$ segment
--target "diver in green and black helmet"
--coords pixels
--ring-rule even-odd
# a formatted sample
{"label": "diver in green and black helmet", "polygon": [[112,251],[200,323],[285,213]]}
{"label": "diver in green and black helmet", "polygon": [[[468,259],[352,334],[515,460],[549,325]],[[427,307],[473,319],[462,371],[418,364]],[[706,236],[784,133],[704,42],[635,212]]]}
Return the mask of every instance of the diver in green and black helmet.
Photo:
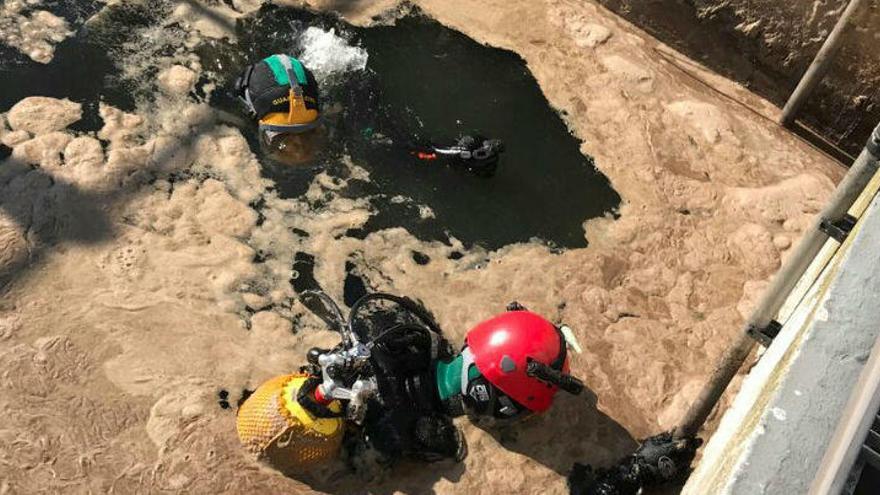
{"label": "diver in green and black helmet", "polygon": [[[284,163],[298,164],[310,161],[323,144],[326,135],[321,124],[321,109],[318,85],[313,73],[297,58],[283,54],[275,54],[247,67],[237,80],[235,88],[237,96],[244,102],[249,112],[258,122],[262,144],[268,145],[270,156]],[[453,165],[479,175],[489,176],[495,173],[503,146],[500,140],[467,135],[459,138],[451,145],[437,145],[431,142],[405,146],[409,154],[421,161],[431,161],[443,158]]]}
{"label": "diver in green and black helmet", "polygon": [[297,58],[282,54],[275,54],[247,67],[235,83],[236,94],[245,104],[249,112],[258,121],[261,142],[269,147],[270,155],[282,162],[296,164],[309,161],[321,147],[324,135],[321,125],[321,108],[318,84],[312,72]]}

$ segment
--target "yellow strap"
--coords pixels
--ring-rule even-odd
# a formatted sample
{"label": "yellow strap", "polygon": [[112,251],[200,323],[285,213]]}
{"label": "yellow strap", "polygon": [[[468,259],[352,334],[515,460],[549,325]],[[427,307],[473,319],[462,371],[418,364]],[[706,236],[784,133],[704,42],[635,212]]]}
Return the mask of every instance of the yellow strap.
{"label": "yellow strap", "polygon": [[[286,384],[283,390],[283,401],[286,409],[291,414],[305,426],[322,435],[329,436],[337,434],[343,426],[343,421],[339,418],[318,418],[314,417],[300,405],[296,399],[298,389],[303,385],[307,378],[304,376],[295,376]],[[333,401],[329,406],[330,410],[336,413],[341,412],[341,406],[338,401]]]}

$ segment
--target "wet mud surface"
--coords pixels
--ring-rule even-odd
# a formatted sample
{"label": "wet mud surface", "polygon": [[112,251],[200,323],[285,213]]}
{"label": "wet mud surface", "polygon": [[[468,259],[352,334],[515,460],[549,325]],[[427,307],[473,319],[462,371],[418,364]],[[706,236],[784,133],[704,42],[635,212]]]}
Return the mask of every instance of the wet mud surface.
{"label": "wet mud surface", "polygon": [[[632,22],[652,35],[713,70],[740,83],[782,108],[849,2],[842,0],[825,1],[801,0],[787,2],[698,0],[694,1],[654,0],[647,1],[601,0],[601,4]],[[801,110],[798,119],[813,131],[797,130],[847,165],[851,164],[880,118],[880,95],[877,91],[880,72],[876,68],[880,58],[874,48],[877,40],[872,26],[880,16],[877,5],[868,2],[855,17],[852,28],[844,36],[841,49],[830,66],[829,72]],[[851,156],[845,155],[810,136],[814,132]]]}
{"label": "wet mud surface", "polygon": [[[420,239],[450,242],[450,237],[493,250],[517,242],[541,241],[560,248],[585,246],[584,220],[616,213],[620,199],[590,158],[580,154],[579,143],[549,104],[523,62],[516,54],[482,45],[424,16],[418,9],[389,26],[358,28],[328,15],[268,6],[237,22],[238,42],[209,42],[195,48],[206,71],[220,84],[209,102],[229,115],[267,166],[264,175],[272,180],[283,197],[302,197],[315,175],[328,170],[333,180],[342,180],[339,162],[346,156],[369,172],[369,180],[351,184],[347,196],[369,198],[374,213],[364,227],[352,234],[361,236],[391,227],[403,227]],[[299,166],[277,162],[261,145],[256,132],[231,90],[231,83],[245,64],[277,52],[302,55],[305,29],[318,27],[342,35],[348,44],[362,51],[367,65],[362,69],[328,74],[322,79],[323,105],[334,110],[325,120],[323,145],[314,158]],[[136,84],[125,77],[125,58],[133,56],[137,31],[157,25],[168,10],[125,5],[109,9],[95,22],[58,46],[54,59],[46,65],[21,61],[0,66],[0,106],[7,108],[28,95],[64,97],[83,103],[84,117],[71,128],[80,131],[96,131],[100,128],[99,101],[130,112],[138,101],[149,101],[156,84]],[[412,154],[426,144],[450,145],[465,134],[502,139],[507,145],[498,172],[491,178],[477,176],[444,160],[423,162]],[[73,19],[81,19],[85,7],[74,4],[64,9],[56,5],[44,6]],[[347,62],[329,57],[321,62],[332,65]],[[153,46],[157,57],[171,46]],[[147,70],[139,77],[154,78],[157,72]],[[164,31],[175,31],[177,26],[165,26]]]}

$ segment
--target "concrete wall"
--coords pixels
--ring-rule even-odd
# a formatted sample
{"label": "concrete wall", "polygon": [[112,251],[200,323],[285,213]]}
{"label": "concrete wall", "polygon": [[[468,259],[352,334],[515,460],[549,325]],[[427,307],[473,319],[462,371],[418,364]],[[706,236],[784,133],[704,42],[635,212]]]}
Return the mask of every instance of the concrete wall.
{"label": "concrete wall", "polygon": [[[716,71],[741,83],[779,105],[783,104],[835,23],[849,0],[596,0],[608,8]],[[879,0],[869,0],[824,83],[800,114],[802,120],[828,139],[853,154],[857,153],[880,118],[880,31],[876,27],[880,18]]]}
{"label": "concrete wall", "polygon": [[880,319],[880,258],[874,255],[880,245],[880,177],[878,173],[848,212],[861,220],[843,244],[830,240],[803,277],[812,283],[806,293],[792,294],[793,310],[778,317],[784,324],[782,330],[747,376],[731,407],[726,410],[717,429],[704,449],[702,457],[681,495],[749,495],[806,494],[822,464],[825,454],[880,332],[877,323]]}
{"label": "concrete wall", "polygon": [[726,412],[718,431],[706,447],[703,458],[682,493],[686,495],[713,494],[744,495],[806,493],[819,467],[835,428],[878,335],[877,321],[880,317],[880,281],[875,275],[880,267],[878,257],[864,254],[875,252],[880,242],[880,212],[876,198],[869,212],[854,232],[852,246],[844,246],[811,292],[746,380],[732,407]]}

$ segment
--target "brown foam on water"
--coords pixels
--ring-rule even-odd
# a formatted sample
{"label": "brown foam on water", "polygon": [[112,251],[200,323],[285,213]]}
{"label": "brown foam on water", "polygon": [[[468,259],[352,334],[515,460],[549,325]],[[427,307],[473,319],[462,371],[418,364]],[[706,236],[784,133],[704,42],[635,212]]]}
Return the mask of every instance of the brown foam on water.
{"label": "brown foam on water", "polygon": [[36,9],[39,5],[39,0],[9,0],[0,5],[0,42],[13,47],[36,62],[46,64],[50,62],[54,56],[55,46],[73,33],[64,19],[44,10]]}

